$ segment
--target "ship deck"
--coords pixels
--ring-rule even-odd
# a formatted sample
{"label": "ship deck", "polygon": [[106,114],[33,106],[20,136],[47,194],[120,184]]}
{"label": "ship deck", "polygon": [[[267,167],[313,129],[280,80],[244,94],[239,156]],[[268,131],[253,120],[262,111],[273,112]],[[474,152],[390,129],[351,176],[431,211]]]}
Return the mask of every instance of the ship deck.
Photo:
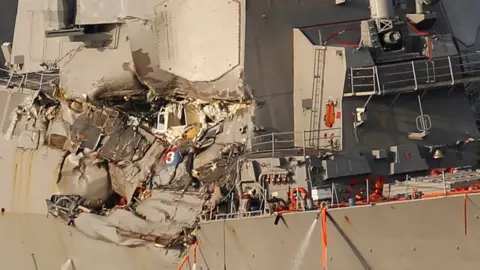
{"label": "ship deck", "polygon": [[260,1],[248,1],[246,8],[245,62],[244,64],[246,85],[251,88],[254,96],[259,104],[259,108],[256,113],[255,119],[257,126],[263,126],[267,132],[293,132],[293,28],[301,28],[352,20],[361,19],[369,17],[368,0],[355,1],[348,5],[342,7],[333,5],[331,1],[315,0],[301,0],[297,1],[281,0],[262,0]]}
{"label": "ship deck", "polygon": [[[244,65],[246,85],[250,87],[259,105],[255,117],[256,126],[264,126],[266,132],[290,132],[294,131],[293,106],[293,28],[300,28],[314,44],[321,44],[320,39],[324,40],[332,34],[350,27],[357,27],[359,21],[370,16],[368,1],[364,0],[338,6],[329,1],[307,0],[292,1],[284,0],[265,0],[263,1],[248,1],[246,7],[245,61]],[[369,103],[369,110],[374,117],[371,122],[373,132],[367,131],[363,139],[363,144],[369,147],[388,147],[409,142],[406,136],[388,130],[409,129],[416,118],[410,115],[417,103],[412,101],[406,101],[412,97],[401,98],[395,105],[399,109],[391,112],[387,112],[395,96],[385,98],[381,97],[375,98]],[[447,0],[430,8],[439,15],[432,31],[436,33],[448,33],[452,31],[461,52],[475,52],[477,32],[480,21],[470,13],[462,14],[459,7]],[[437,122],[436,127],[441,131],[424,144],[447,143],[458,139],[458,132],[451,135],[453,129],[475,136],[475,124],[471,121],[465,121],[473,124],[458,123],[456,127],[451,128],[452,120],[447,124]],[[430,117],[440,119],[470,119],[471,112],[465,109],[466,103],[463,97],[452,97],[449,103],[460,115],[445,115],[445,110],[432,109],[429,113]],[[344,98],[344,115],[350,115],[352,110],[366,102],[367,98]],[[356,143],[349,123],[344,123],[345,149],[352,148]],[[428,101],[429,106],[436,108],[445,106],[445,99],[442,94],[438,97],[429,92],[432,101]],[[349,41],[358,42],[356,33],[341,35]],[[458,4],[463,7],[479,4],[466,0]],[[458,28],[460,23],[469,27]],[[295,121],[308,121],[303,119],[295,119]],[[402,105],[403,100],[406,105]]]}
{"label": "ship deck", "polygon": [[[325,227],[318,222],[314,222],[318,216],[318,211],[299,212],[282,214],[282,218],[276,223],[276,215],[214,221],[203,223],[198,233],[197,266],[209,269],[286,269],[321,269],[325,265],[330,269],[390,269],[394,270],[413,269],[473,269],[480,263],[480,259],[474,251],[480,236],[480,226],[478,222],[480,199],[480,193],[471,193],[466,196],[462,194],[417,200],[399,201],[361,206],[329,209],[326,218]],[[323,234],[328,240],[327,262],[322,260],[323,249],[322,244]],[[190,264],[193,257],[193,250],[190,251]],[[275,254],[274,261],[271,254]]]}

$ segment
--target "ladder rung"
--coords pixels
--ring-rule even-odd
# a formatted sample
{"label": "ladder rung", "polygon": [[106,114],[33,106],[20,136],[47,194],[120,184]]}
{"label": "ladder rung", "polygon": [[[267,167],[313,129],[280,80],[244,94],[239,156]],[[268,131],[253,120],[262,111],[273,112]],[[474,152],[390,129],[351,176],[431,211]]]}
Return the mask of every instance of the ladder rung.
{"label": "ladder rung", "polygon": [[364,86],[372,86],[375,84],[354,84],[353,87]]}
{"label": "ladder rung", "polygon": [[352,77],[353,79],[362,78],[374,78],[374,75],[368,75],[362,76],[364,75],[359,76],[353,75]]}

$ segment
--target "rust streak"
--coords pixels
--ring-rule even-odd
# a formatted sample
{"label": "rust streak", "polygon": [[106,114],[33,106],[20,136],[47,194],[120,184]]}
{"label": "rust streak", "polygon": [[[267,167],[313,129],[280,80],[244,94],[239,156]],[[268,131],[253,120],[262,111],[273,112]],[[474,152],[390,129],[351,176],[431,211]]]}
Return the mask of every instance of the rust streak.
{"label": "rust streak", "polygon": [[[23,178],[23,166],[24,154],[24,150],[22,149],[20,149],[20,155],[17,173],[18,173],[16,178],[18,185],[18,187],[16,187],[16,193],[14,194],[15,198],[15,207],[21,207],[22,184]],[[15,209],[13,210],[17,211],[19,210]]]}
{"label": "rust streak", "polygon": [[15,207],[15,198],[17,181],[18,163],[18,149],[16,149],[14,163],[13,179],[12,188],[12,200],[11,211],[13,211]]}
{"label": "rust streak", "polygon": [[29,199],[31,186],[31,182],[32,170],[34,164],[35,158],[35,151],[31,150],[30,151],[29,160],[27,177],[26,182],[25,196],[25,200],[24,211],[27,212],[29,204]]}
{"label": "rust streak", "polygon": [[348,224],[349,223],[351,226],[352,224],[348,216],[344,216],[344,217]]}
{"label": "rust streak", "polygon": [[226,225],[226,226],[228,230],[231,234],[236,247],[237,247],[243,258],[243,260],[248,268],[248,269],[252,269],[249,264],[247,257],[246,252],[248,249],[245,248],[241,242],[241,238],[240,240],[236,230],[230,226],[228,225]]}

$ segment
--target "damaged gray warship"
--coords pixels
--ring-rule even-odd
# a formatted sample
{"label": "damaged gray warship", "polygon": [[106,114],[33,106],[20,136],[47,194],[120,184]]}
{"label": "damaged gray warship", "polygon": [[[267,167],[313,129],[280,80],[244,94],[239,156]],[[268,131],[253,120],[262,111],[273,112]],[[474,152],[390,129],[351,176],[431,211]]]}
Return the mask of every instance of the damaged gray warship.
{"label": "damaged gray warship", "polygon": [[476,235],[480,235],[480,167],[478,96],[480,69],[479,15],[480,2],[473,0],[134,0],[13,0],[0,2],[0,38],[4,67],[0,68],[0,133],[0,169],[3,173],[0,202],[1,269],[21,270],[162,269],[228,270],[391,269],[473,269],[480,264],[476,251]]}

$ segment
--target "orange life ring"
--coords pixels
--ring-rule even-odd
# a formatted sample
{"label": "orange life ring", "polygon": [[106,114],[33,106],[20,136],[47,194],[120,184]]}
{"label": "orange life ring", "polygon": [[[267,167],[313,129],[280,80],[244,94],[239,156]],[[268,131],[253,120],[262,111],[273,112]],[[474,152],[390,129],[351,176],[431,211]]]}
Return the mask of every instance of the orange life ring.
{"label": "orange life ring", "polygon": [[306,200],[307,196],[307,191],[303,188],[294,188],[290,193],[289,198],[290,196],[290,200],[294,205],[297,201],[297,197],[296,199],[297,192],[297,190],[300,194],[303,200]]}
{"label": "orange life ring", "polygon": [[433,169],[430,174],[431,175],[433,176],[440,175],[444,172],[447,173],[447,169],[445,168],[440,168],[436,169]]}
{"label": "orange life ring", "polygon": [[324,116],[325,127],[326,126],[332,128],[335,122],[335,106],[333,101],[331,101],[327,103],[326,108],[326,112]]}

